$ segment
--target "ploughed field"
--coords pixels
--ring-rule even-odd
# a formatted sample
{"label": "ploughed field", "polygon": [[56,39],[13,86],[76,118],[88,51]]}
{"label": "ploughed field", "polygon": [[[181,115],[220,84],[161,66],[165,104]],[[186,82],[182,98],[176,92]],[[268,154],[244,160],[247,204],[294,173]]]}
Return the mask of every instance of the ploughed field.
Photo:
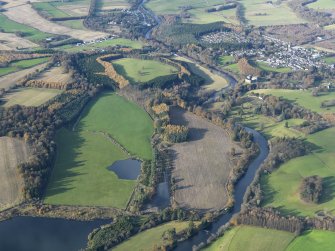
{"label": "ploughed field", "polygon": [[186,208],[192,208],[202,210],[210,210],[221,209],[225,207],[229,200],[226,185],[228,181],[230,172],[233,167],[230,154],[231,148],[234,147],[238,153],[242,151],[240,147],[232,141],[228,133],[224,129],[209,122],[202,118],[178,108],[171,108],[171,123],[185,125],[189,127],[189,137],[188,142],[174,144],[171,148],[173,157],[175,158],[172,174],[176,184],[176,189],[174,195],[175,202],[180,206]]}
{"label": "ploughed field", "polygon": [[49,100],[53,98],[62,92],[63,91],[55,89],[39,88],[21,88],[19,89],[14,89],[8,92],[0,101],[2,101],[4,107],[10,107],[15,105],[30,106],[39,106],[45,103]]}
{"label": "ploughed field", "polygon": [[144,83],[152,80],[158,77],[171,75],[173,74],[177,74],[178,70],[174,67],[160,62],[155,60],[146,60],[131,58],[122,58],[124,59],[114,60],[112,63],[116,71],[121,75],[122,75],[132,83]]}
{"label": "ploughed field", "polygon": [[153,131],[152,121],[145,111],[140,108],[136,105],[115,94],[110,93],[106,93],[101,95],[95,100],[91,102],[83,112],[80,120],[72,129],[64,128],[57,133],[56,140],[58,152],[54,168],[47,189],[45,199],[45,203],[55,204],[101,206],[110,206],[120,208],[125,208],[134,188],[137,184],[136,180],[131,180],[119,179],[115,173],[106,169],[116,161],[130,158],[130,156],[120,148],[120,144],[135,157],[143,159],[150,159],[152,155],[151,144],[150,142]]}
{"label": "ploughed field", "polygon": [[331,251],[334,249],[335,241],[335,232],[316,230],[308,231],[297,237],[295,237],[294,233],[276,230],[250,226],[243,226],[234,227],[226,232],[225,234],[205,249],[205,251],[255,251],[253,250],[262,251],[320,251]]}
{"label": "ploughed field", "polygon": [[0,175],[1,179],[0,186],[0,209],[4,207],[10,206],[16,203],[20,202],[21,198],[22,198],[21,191],[23,187],[23,180],[19,173],[18,165],[24,162],[28,161],[29,155],[29,149],[25,142],[15,138],[5,137],[0,137]]}

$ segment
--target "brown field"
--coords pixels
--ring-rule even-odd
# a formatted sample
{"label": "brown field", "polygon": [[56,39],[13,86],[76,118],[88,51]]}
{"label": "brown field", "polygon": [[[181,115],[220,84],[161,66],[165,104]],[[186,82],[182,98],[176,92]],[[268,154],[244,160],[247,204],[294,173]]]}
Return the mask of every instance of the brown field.
{"label": "brown field", "polygon": [[37,80],[42,80],[42,81],[54,83],[54,82],[65,83],[70,83],[73,81],[71,75],[71,73],[64,73],[64,68],[60,66],[61,67],[53,67],[50,69],[40,74],[39,75],[36,79]]}
{"label": "brown field", "polygon": [[22,199],[21,190],[23,186],[23,181],[19,174],[18,170],[17,165],[24,162],[28,160],[29,156],[29,151],[28,147],[24,142],[20,140],[15,138],[5,137],[0,137],[0,175],[1,179],[0,186],[0,208],[7,207],[17,203]]}
{"label": "brown field", "polygon": [[38,47],[38,45],[26,39],[16,36],[15,34],[7,33],[0,32],[0,50],[9,50],[26,49]]}
{"label": "brown field", "polygon": [[26,4],[26,0],[17,0],[16,3],[21,2],[21,5],[17,4],[17,5],[9,8],[6,4],[6,11],[2,13],[10,19],[19,23],[27,25],[37,29],[44,32],[49,33],[63,35],[68,35],[74,38],[80,39],[86,41],[95,40],[106,36],[106,33],[91,31],[87,31],[69,28],[49,21],[40,16],[31,6],[30,4]]}
{"label": "brown field", "polygon": [[6,75],[2,77],[0,77],[0,88],[8,89],[13,86],[14,86],[27,75],[33,73],[37,70],[40,70],[44,68],[47,64],[48,63],[44,63],[33,67],[16,72],[9,74]]}
{"label": "brown field", "polygon": [[171,108],[171,121],[175,124],[182,124],[188,126],[190,130],[188,142],[175,144],[172,147],[172,152],[175,157],[174,162],[174,168],[172,175],[176,182],[176,189],[174,195],[175,202],[181,207],[202,210],[215,210],[224,208],[227,204],[229,199],[226,187],[230,172],[233,167],[230,155],[231,147],[235,147],[237,151],[241,152],[242,150],[239,146],[232,142],[228,134],[224,129],[209,122],[202,118],[178,108]]}

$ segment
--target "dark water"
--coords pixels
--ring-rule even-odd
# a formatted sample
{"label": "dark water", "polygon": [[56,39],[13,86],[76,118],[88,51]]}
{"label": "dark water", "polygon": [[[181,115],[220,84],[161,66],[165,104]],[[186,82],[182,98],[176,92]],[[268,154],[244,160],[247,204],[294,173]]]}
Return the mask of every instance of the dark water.
{"label": "dark water", "polygon": [[136,180],[140,174],[141,170],[141,161],[134,159],[128,159],[126,160],[121,160],[114,162],[109,168],[108,166],[108,170],[115,172],[119,179],[120,178],[121,179]]}
{"label": "dark water", "polygon": [[55,219],[36,217],[17,217],[6,221],[0,222],[0,250],[3,251],[76,251],[86,247],[88,234],[94,229],[104,224],[110,223],[110,220],[98,220],[86,222],[61,219]]}
{"label": "dark water", "polygon": [[249,128],[245,128],[248,132],[253,134],[255,142],[259,145],[260,151],[258,157],[253,160],[250,164],[246,173],[239,181],[235,187],[234,195],[235,203],[232,211],[229,213],[222,216],[214,223],[213,223],[209,229],[203,230],[191,238],[179,244],[178,245],[175,250],[181,251],[185,251],[192,250],[193,245],[198,245],[203,242],[205,243],[210,236],[218,231],[220,227],[228,223],[232,216],[240,211],[243,200],[244,195],[248,187],[252,182],[254,178],[256,172],[269,153],[267,141],[261,134],[256,131]]}

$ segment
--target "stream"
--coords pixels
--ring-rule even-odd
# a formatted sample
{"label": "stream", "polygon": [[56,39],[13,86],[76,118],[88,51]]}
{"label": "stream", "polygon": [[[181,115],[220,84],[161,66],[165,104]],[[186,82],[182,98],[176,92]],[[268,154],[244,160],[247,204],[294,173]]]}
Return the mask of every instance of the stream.
{"label": "stream", "polygon": [[229,222],[233,215],[237,213],[241,210],[244,195],[248,187],[252,182],[257,170],[261,165],[268,155],[269,152],[267,140],[258,132],[254,130],[249,128],[245,128],[248,132],[253,134],[254,140],[258,145],[260,150],[259,154],[249,165],[247,171],[243,177],[239,180],[235,186],[234,195],[235,202],[233,208],[230,212],[219,217],[219,219],[215,222],[208,228],[201,231],[192,237],[178,244],[178,246],[173,250],[179,251],[183,251],[192,250],[193,246],[197,246],[203,242],[206,242],[212,234],[216,234],[219,229],[224,225]]}

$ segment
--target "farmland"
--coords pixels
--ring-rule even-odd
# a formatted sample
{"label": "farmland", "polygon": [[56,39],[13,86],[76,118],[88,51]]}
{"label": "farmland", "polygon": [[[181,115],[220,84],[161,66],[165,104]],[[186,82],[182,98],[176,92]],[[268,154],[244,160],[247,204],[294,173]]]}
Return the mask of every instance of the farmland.
{"label": "farmland", "polygon": [[166,76],[175,74],[179,71],[174,67],[154,60],[144,60],[132,58],[124,58],[122,59],[116,60],[112,62],[115,69],[118,73],[124,76],[132,83],[144,83],[154,79],[161,76]]}
{"label": "farmland", "polygon": [[281,97],[308,109],[322,114],[331,112],[335,112],[335,107],[323,108],[321,107],[321,103],[325,101],[327,101],[335,99],[335,92],[327,92],[321,93],[316,97],[312,96],[312,95],[311,91],[307,90],[308,91],[294,90],[272,89],[265,89],[261,90],[254,91],[255,93],[270,94],[276,96]]}
{"label": "farmland", "polygon": [[45,82],[49,82],[54,83],[52,82],[65,83],[71,83],[73,80],[70,72],[64,72],[64,67],[60,66],[56,66],[44,71],[35,78],[37,80],[41,80]]}
{"label": "farmland", "polygon": [[8,89],[9,88],[16,85],[17,83],[27,75],[33,73],[37,70],[39,70],[43,69],[46,65],[46,63],[42,64],[40,64],[36,66],[22,70],[18,71],[17,72],[8,74],[4,76],[0,77],[0,88]]}
{"label": "farmland", "polygon": [[1,175],[0,192],[0,209],[7,206],[11,206],[16,203],[17,203],[22,199],[21,190],[23,186],[23,181],[20,176],[17,166],[19,164],[27,161],[29,157],[29,149],[27,145],[22,141],[18,139],[6,137],[0,137],[0,171]]}
{"label": "farmland", "polygon": [[107,10],[122,9],[129,9],[131,6],[127,0],[115,0],[111,1],[105,0],[103,0],[98,2],[98,9],[102,10],[103,11]]}
{"label": "farmland", "polygon": [[0,44],[0,50],[6,50],[11,51],[9,50],[25,49],[29,49],[38,47],[38,45],[37,44],[32,42],[27,39],[20,37],[14,34],[0,32],[1,43]]}
{"label": "farmland", "polygon": [[335,10],[335,2],[331,0],[318,0],[310,4],[308,4],[309,9],[310,8],[322,10],[333,10],[331,9]]}
{"label": "farmland", "polygon": [[[241,148],[231,141],[230,137],[225,130],[191,113],[183,111],[182,109],[174,108],[171,112],[171,121],[175,124],[182,124],[187,125],[190,129],[188,142],[175,144],[172,146],[172,150],[175,155],[174,169],[172,175],[176,182],[175,200],[179,206],[188,208],[205,209],[220,209],[226,206],[229,198],[225,186],[228,180],[229,173],[233,166],[230,160],[229,153],[231,147],[235,147],[237,152],[241,152]],[[222,198],[219,200],[216,198]]]}
{"label": "farmland", "polygon": [[53,89],[35,88],[19,88],[21,89],[16,89],[12,90],[8,93],[7,93],[3,99],[4,103],[4,107],[9,107],[14,105],[31,106],[37,106],[41,105],[45,103],[49,100],[61,93],[61,92],[62,91]]}
{"label": "farmland", "polygon": [[37,65],[42,64],[48,61],[50,59],[47,57],[43,57],[41,58],[29,59],[21,60],[11,63],[6,67],[0,67],[0,76],[1,76],[14,72],[18,71],[23,69],[30,68]]}
{"label": "farmland", "polygon": [[59,147],[59,151],[49,185],[46,193],[45,202],[52,204],[82,205],[101,206],[110,206],[124,209],[136,184],[134,180],[120,180],[115,173],[106,169],[116,161],[129,158],[121,149],[108,138],[105,134],[109,134],[135,156],[142,158],[151,158],[151,146],[150,141],[153,130],[151,121],[147,114],[134,104],[115,94],[106,93],[102,95],[96,100],[91,103],[83,113],[80,122],[73,131],[64,128],[59,131],[56,138],[56,142]]}
{"label": "farmland", "polygon": [[138,234],[114,248],[113,249],[113,250],[118,251],[126,251],[131,250],[135,251],[146,250],[152,250],[156,245],[156,247],[160,247],[164,242],[163,238],[162,237],[164,232],[171,229],[175,228],[177,233],[187,228],[188,226],[188,222],[185,222],[173,221],[168,223],[167,223],[142,232]]}
{"label": "farmland", "polygon": [[332,251],[335,244],[334,238],[335,234],[334,232],[318,230],[308,231],[297,237],[295,237],[293,233],[281,231],[250,226],[243,226],[234,227],[225,233],[223,237],[220,238],[208,247],[202,250],[207,251],[239,251],[241,250],[246,251],[250,250],[265,251],[271,250],[274,251],[315,251],[319,250],[328,251]]}
{"label": "farmland", "polygon": [[269,72],[286,73],[288,73],[292,71],[292,69],[288,67],[281,67],[275,68],[277,67],[272,67],[266,63],[265,62],[261,62],[257,61],[252,63],[256,64],[254,65],[257,67],[261,70]]}
{"label": "farmland", "polygon": [[[263,177],[262,184],[265,197],[264,206],[270,206],[279,208],[283,213],[290,214],[314,216],[312,215],[321,210],[332,213],[335,208],[334,190],[335,182],[334,175],[335,177],[335,143],[333,139],[335,128],[333,127],[307,136],[307,141],[315,145],[316,149],[311,154],[293,159],[280,166],[277,170],[267,176]],[[299,191],[299,187],[303,178],[311,175],[318,175],[324,178],[325,191],[319,204],[310,204],[305,202],[300,199]]]}
{"label": "farmland", "polygon": [[110,46],[116,46],[129,47],[135,49],[140,49],[143,47],[143,43],[139,41],[132,40],[121,38],[116,38],[118,39],[107,40],[100,42],[86,44],[78,46],[69,45],[65,45],[57,48],[59,50],[63,50],[72,53],[78,52],[85,51],[99,50]]}
{"label": "farmland", "polygon": [[205,81],[204,90],[211,91],[218,91],[228,86],[228,81],[224,78],[212,72],[208,69],[202,66],[183,57],[175,57],[174,59],[181,61],[187,62],[190,68],[193,73],[200,76],[205,79]]}
{"label": "farmland", "polygon": [[287,232],[262,228],[249,226],[239,226],[233,228],[224,234],[224,236],[220,238],[211,245],[203,250],[208,251],[241,251],[239,250],[248,251],[266,251],[270,250],[275,251],[284,251],[286,248],[294,238],[294,234]]}

